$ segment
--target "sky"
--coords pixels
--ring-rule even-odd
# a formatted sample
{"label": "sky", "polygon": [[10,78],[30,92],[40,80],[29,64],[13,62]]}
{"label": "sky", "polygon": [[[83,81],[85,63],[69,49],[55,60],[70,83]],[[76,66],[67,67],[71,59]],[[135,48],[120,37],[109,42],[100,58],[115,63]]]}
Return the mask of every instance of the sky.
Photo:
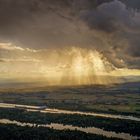
{"label": "sky", "polygon": [[32,80],[32,78],[37,77],[36,81],[43,78],[46,79],[50,79],[51,83],[59,83],[69,81],[74,84],[97,83],[111,83],[112,80],[107,81],[103,78],[100,78],[101,75],[106,76],[106,75],[115,76],[140,76],[140,50],[139,52],[140,44],[140,0],[0,0],[0,79],[1,77],[0,84],[6,80],[11,81],[19,81],[23,79],[26,81]]}

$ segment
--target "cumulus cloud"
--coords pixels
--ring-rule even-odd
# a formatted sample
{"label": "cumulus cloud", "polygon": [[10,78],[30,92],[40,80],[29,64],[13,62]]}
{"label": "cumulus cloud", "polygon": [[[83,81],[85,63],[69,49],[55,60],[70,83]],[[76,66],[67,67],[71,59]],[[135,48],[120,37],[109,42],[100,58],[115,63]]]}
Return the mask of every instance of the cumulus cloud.
{"label": "cumulus cloud", "polygon": [[10,51],[23,51],[35,53],[39,51],[40,51],[40,50],[28,48],[24,48],[19,46],[14,45],[11,43],[0,43],[0,50],[3,51],[1,50],[5,51],[3,50]]}
{"label": "cumulus cloud", "polygon": [[[124,66],[124,64],[120,63],[125,61],[128,66],[137,67],[137,69],[140,65],[138,61],[139,53],[140,41],[139,43],[140,29],[140,14],[139,12],[134,10],[135,9],[129,9],[125,4],[120,1],[116,0],[115,0],[109,3],[105,3],[97,7],[96,10],[92,9],[87,10],[81,13],[81,17],[85,22],[90,29],[94,31],[95,30],[96,30],[101,34],[105,34],[106,37],[105,37],[108,43],[108,47],[105,51],[110,55],[108,56],[113,56],[110,58],[114,58],[113,62],[117,65]],[[134,58],[137,57],[137,59]]]}
{"label": "cumulus cloud", "polygon": [[14,46],[10,43],[0,43],[0,49],[7,50],[11,51],[16,50],[24,51],[25,49],[21,47],[17,46]]}

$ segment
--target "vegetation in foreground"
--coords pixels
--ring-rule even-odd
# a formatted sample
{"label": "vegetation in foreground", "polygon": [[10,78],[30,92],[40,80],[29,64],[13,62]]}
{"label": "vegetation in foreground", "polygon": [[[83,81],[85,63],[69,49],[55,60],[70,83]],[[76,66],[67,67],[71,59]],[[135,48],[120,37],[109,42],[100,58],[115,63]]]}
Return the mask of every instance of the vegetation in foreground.
{"label": "vegetation in foreground", "polygon": [[78,115],[60,114],[48,113],[32,112],[28,112],[24,110],[14,109],[5,109],[1,108],[0,111],[0,119],[5,119],[16,120],[21,122],[41,124],[59,123],[64,124],[83,127],[90,127],[94,126],[100,128],[104,128],[102,129],[110,131],[121,132],[130,133],[131,135],[135,135],[140,136],[139,130],[140,128],[140,122],[127,120],[115,119],[99,117],[84,115]]}
{"label": "vegetation in foreground", "polygon": [[64,130],[56,130],[48,128],[38,127],[30,127],[26,126],[24,127],[13,125],[6,125],[0,124],[0,140],[118,140],[115,138],[109,138],[99,135],[88,134],[86,133],[75,130],[76,131]]}

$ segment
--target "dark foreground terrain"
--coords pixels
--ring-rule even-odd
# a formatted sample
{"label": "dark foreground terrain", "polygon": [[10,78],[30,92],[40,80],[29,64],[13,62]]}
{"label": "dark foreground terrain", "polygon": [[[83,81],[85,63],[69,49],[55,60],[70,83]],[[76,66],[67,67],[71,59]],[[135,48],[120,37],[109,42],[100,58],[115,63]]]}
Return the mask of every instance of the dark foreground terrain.
{"label": "dark foreground terrain", "polygon": [[119,140],[115,138],[109,138],[97,135],[89,134],[84,133],[79,131],[61,130],[62,131],[57,130],[49,129],[51,128],[35,127],[23,127],[12,125],[0,125],[0,140]]}
{"label": "dark foreground terrain", "polygon": [[[48,108],[53,108],[69,110],[75,111],[92,112],[121,115],[134,116],[140,119],[140,83],[128,83],[123,85],[103,86],[90,86],[68,87],[46,87],[22,89],[0,89],[0,102],[6,103],[19,104],[30,105],[45,106]],[[0,123],[0,140],[43,140],[47,139],[52,140],[99,140],[120,139],[120,137],[112,137],[100,134],[99,135],[95,134],[87,133],[77,130],[64,129],[62,130],[56,130],[50,127],[42,127],[38,125],[41,125],[54,123],[58,124],[69,125],[76,127],[82,128],[95,127],[108,132],[112,131],[119,135],[119,133],[125,133],[123,138],[126,140],[131,140],[131,136],[135,136],[135,139],[139,139],[140,135],[139,131],[140,129],[140,121],[125,119],[114,118],[110,118],[95,116],[75,114],[67,114],[47,113],[43,113],[39,111],[35,112],[24,109],[14,108],[0,108],[0,120],[5,119],[12,121],[17,121],[25,124],[28,123],[36,124],[33,126],[20,126],[13,124]],[[125,138],[125,134],[130,136]]]}
{"label": "dark foreground terrain", "polygon": [[47,124],[56,123],[60,124],[77,126],[82,127],[97,127],[109,131],[114,131],[118,133],[125,132],[123,133],[128,133],[134,136],[140,136],[139,130],[140,128],[140,122],[138,121],[126,120],[110,118],[99,117],[86,115],[75,115],[63,114],[47,113],[33,112],[29,112],[24,110],[16,109],[0,109],[0,119],[7,119],[14,120],[25,123],[42,124]]}

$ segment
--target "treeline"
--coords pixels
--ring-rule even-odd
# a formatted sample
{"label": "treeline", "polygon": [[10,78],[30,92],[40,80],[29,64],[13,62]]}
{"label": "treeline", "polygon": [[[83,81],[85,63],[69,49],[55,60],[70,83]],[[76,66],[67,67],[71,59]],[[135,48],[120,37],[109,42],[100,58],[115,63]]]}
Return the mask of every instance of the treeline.
{"label": "treeline", "polygon": [[90,127],[94,126],[95,127],[102,128],[105,130],[119,132],[131,133],[129,134],[134,135],[140,136],[139,129],[140,131],[140,122],[136,121],[127,120],[115,119],[99,117],[83,115],[78,115],[60,114],[47,113],[33,112],[28,112],[24,110],[14,109],[2,109],[1,107],[0,112],[0,119],[5,119],[16,120],[22,122],[26,122],[40,124],[41,124],[60,123],[66,125],[70,125],[82,127]]}
{"label": "treeline", "polygon": [[54,130],[49,128],[37,127],[30,127],[26,126],[24,127],[13,125],[9,125],[0,124],[0,140],[119,140],[115,138],[109,138],[99,135],[88,134],[86,133],[75,130],[76,131],[64,130]]}

